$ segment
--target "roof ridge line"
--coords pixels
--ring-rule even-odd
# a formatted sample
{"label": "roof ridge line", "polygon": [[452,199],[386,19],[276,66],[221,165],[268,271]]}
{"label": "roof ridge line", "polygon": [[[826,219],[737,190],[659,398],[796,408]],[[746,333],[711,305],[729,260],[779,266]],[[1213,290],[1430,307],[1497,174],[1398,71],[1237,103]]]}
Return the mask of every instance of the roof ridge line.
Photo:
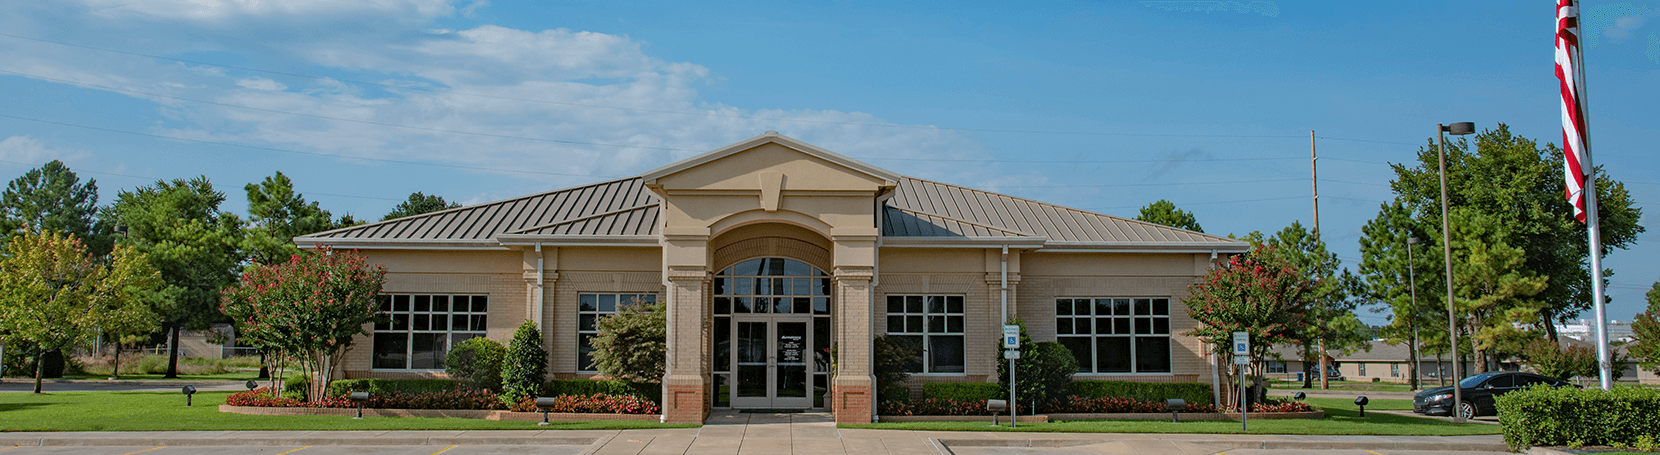
{"label": "roof ridge line", "polygon": [[543,229],[560,225],[589,220],[623,213],[642,209],[646,209],[654,207],[653,205],[642,205],[615,210],[561,221],[547,224],[529,227],[509,232],[503,234],[522,234],[528,231]]}
{"label": "roof ridge line", "polygon": [[1238,241],[1238,240],[1207,233],[1189,230],[1128,218],[1085,210],[1001,193],[969,187],[908,176],[902,176],[903,178],[977,192],[1001,196],[1044,206],[1053,207],[1062,210],[1122,220],[1129,222],[1162,229],[1173,229],[1227,241]]}
{"label": "roof ridge line", "polygon": [[999,231],[1024,236],[1039,236],[1038,234],[1030,233],[1012,229],[993,226],[949,216],[922,211],[902,208],[884,204],[885,207],[901,211],[925,215],[944,219],[970,225],[995,231]]}
{"label": "roof ridge line", "polygon": [[640,178],[640,176],[635,175],[557,189],[516,197],[477,204],[451,208],[409,216],[323,231],[303,235],[295,237],[311,237],[342,232],[405,220],[427,218],[438,216],[452,212],[471,209],[496,204],[500,204],[552,194]]}

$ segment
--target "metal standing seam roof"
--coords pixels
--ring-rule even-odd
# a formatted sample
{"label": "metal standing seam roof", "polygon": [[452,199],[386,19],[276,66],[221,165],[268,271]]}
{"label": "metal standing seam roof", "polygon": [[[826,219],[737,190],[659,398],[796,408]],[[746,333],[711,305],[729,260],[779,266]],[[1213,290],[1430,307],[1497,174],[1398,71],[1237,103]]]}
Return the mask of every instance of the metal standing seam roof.
{"label": "metal standing seam roof", "polygon": [[[661,222],[660,199],[645,186],[642,177],[630,177],[498,201],[329,231],[295,238],[301,244],[372,242],[487,242],[501,236],[633,237],[658,235]],[[1016,197],[903,176],[883,212],[882,235],[892,238],[940,239],[997,238],[1036,238],[1052,245],[1085,245],[1180,244],[1200,246],[1237,247],[1241,242],[1216,236],[1053,205]]]}

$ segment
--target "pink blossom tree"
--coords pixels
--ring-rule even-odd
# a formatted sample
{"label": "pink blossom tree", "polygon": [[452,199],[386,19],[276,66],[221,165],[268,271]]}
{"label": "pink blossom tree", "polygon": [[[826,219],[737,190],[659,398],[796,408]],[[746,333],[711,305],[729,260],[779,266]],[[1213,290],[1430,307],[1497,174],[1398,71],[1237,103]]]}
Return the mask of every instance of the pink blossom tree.
{"label": "pink blossom tree", "polygon": [[[254,264],[245,270],[238,285],[225,289],[222,294],[221,311],[233,319],[244,339],[266,351],[277,354],[270,357],[275,365],[282,365],[284,357],[296,359],[310,381],[307,396],[312,400],[323,399],[341,356],[353,343],[353,336],[368,334],[367,325],[373,322],[379,311],[378,298],[385,280],[383,267],[369,265],[365,259],[354,251],[339,251],[323,246],[314,251],[293,255],[288,262],[270,265]],[[272,375],[274,384],[281,373]]]}
{"label": "pink blossom tree", "polygon": [[[1183,299],[1191,317],[1202,325],[1184,334],[1202,339],[1212,347],[1219,361],[1231,357],[1231,339],[1233,331],[1250,333],[1252,366],[1257,370],[1256,383],[1260,387],[1267,354],[1272,346],[1294,340],[1300,329],[1299,325],[1308,304],[1311,286],[1305,275],[1275,254],[1272,246],[1259,245],[1246,254],[1233,256],[1229,261],[1211,269],[1201,281],[1189,286],[1189,296]],[[1225,386],[1224,403],[1238,403],[1237,378],[1224,370]]]}

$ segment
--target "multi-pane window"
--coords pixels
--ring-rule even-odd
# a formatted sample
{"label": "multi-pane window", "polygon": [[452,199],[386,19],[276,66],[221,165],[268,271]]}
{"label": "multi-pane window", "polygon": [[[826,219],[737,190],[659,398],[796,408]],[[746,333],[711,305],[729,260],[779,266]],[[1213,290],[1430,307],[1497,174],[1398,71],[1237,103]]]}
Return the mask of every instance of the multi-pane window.
{"label": "multi-pane window", "polygon": [[1391,377],[1400,377],[1400,364],[1394,362],[1391,366]]}
{"label": "multi-pane window", "polygon": [[651,305],[657,303],[657,296],[653,294],[613,293],[583,293],[579,295],[578,322],[578,370],[586,372],[597,371],[593,365],[592,351],[593,353],[592,341],[599,333],[597,328],[598,320],[602,317],[617,313],[620,308],[636,304]]}
{"label": "multi-pane window", "polygon": [[1080,373],[1171,373],[1170,307],[1168,298],[1059,298],[1055,300],[1057,338],[1071,351],[1078,362]]}
{"label": "multi-pane window", "polygon": [[764,258],[747,261],[720,271],[714,279],[713,313],[718,315],[771,313],[776,314],[801,314],[828,315],[831,279],[824,271],[799,261],[777,258]]}
{"label": "multi-pane window", "polygon": [[964,297],[951,295],[888,295],[887,300],[887,338],[890,342],[919,353],[919,363],[907,366],[907,371],[919,373],[965,373],[964,333],[965,329]]}
{"label": "multi-pane window", "polygon": [[444,359],[449,348],[469,338],[484,336],[488,321],[488,295],[413,295],[381,295],[380,301],[382,321],[375,324],[372,345],[372,368],[429,370],[444,369]]}
{"label": "multi-pane window", "polygon": [[1287,373],[1287,366],[1285,362],[1281,361],[1268,361],[1266,368],[1268,373]]}

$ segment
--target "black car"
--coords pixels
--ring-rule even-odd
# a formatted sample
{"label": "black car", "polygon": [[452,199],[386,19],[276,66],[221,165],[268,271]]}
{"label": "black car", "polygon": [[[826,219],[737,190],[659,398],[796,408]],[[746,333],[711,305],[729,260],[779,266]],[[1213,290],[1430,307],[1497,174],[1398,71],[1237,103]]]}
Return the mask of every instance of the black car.
{"label": "black car", "polygon": [[[1502,394],[1537,384],[1547,384],[1555,387],[1572,386],[1568,381],[1530,373],[1514,372],[1482,373],[1467,377],[1458,382],[1462,401],[1458,406],[1459,414],[1467,418],[1476,416],[1496,414],[1495,399]],[[1423,391],[1414,396],[1414,412],[1427,415],[1449,415],[1453,407],[1453,387],[1442,387]]]}

